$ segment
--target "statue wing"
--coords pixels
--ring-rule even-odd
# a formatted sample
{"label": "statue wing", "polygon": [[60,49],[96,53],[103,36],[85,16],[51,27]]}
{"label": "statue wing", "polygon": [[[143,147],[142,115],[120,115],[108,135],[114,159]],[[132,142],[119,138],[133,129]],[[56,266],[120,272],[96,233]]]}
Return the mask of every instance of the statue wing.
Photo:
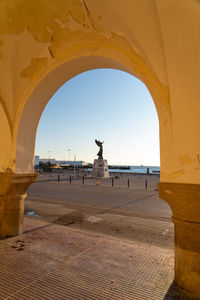
{"label": "statue wing", "polygon": [[101,142],[95,139],[95,142],[99,147],[103,144]]}

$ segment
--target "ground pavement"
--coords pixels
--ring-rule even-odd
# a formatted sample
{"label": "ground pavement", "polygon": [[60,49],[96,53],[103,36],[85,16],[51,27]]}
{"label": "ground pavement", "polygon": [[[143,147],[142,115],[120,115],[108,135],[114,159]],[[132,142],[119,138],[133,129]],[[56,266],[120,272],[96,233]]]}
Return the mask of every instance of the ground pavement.
{"label": "ground pavement", "polygon": [[69,182],[52,182],[44,180],[31,186],[28,192],[28,197],[26,201],[26,212],[32,213],[34,208],[39,216],[25,216],[24,231],[20,236],[0,240],[0,299],[16,299],[21,300],[25,299],[46,300],[57,299],[104,300],[111,299],[154,300],[191,299],[182,292],[180,298],[180,291],[173,281],[174,276],[173,239],[173,225],[171,221],[171,211],[165,202],[159,199],[157,191],[153,188],[149,190],[131,188],[117,187],[75,184],[70,185]]}
{"label": "ground pavement", "polygon": [[172,296],[170,286],[173,281],[173,251],[171,250],[158,247],[115,238],[100,234],[91,233],[49,223],[29,217],[25,217],[24,234],[17,237],[10,238],[0,241],[0,299],[16,299],[20,300],[25,299],[56,299],[89,299],[93,300],[102,299],[133,299],[137,300],[142,299],[179,299]]}
{"label": "ground pavement", "polygon": [[94,232],[99,232],[110,235],[140,242],[148,243],[152,245],[173,249],[174,230],[171,218],[171,210],[165,201],[159,199],[157,190],[153,189],[135,188],[130,189],[118,186],[106,186],[84,185],[79,183],[69,184],[69,182],[44,181],[33,184],[28,191],[28,196],[25,202],[25,210],[28,215],[34,213],[43,219],[59,224],[74,227],[72,228],[88,230]]}

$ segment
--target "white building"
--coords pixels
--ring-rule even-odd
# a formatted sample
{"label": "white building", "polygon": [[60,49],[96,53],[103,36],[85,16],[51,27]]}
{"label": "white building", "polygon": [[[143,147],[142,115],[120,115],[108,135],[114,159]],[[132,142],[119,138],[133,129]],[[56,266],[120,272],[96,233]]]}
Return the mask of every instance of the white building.
{"label": "white building", "polygon": [[56,163],[61,165],[65,165],[74,166],[74,165],[80,167],[84,166],[85,165],[87,164],[83,161],[73,161],[75,160],[71,161],[67,161],[63,160],[64,161],[58,160],[56,160]]}
{"label": "white building", "polygon": [[56,163],[56,162],[55,158],[49,159],[51,158],[42,158],[38,160],[40,161],[38,162],[46,164],[49,163],[52,165],[55,165]]}

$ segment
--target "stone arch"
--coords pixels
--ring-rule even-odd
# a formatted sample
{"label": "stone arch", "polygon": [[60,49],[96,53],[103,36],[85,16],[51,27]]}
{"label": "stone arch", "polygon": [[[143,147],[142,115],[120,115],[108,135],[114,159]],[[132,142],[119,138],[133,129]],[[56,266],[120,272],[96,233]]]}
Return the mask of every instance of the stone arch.
{"label": "stone arch", "polygon": [[84,56],[75,58],[64,62],[57,66],[46,75],[40,81],[32,91],[26,101],[20,114],[20,117],[17,126],[15,127],[16,141],[16,173],[33,173],[33,165],[35,141],[35,137],[38,123],[41,115],[46,105],[52,96],[60,86],[73,77],[85,71],[100,68],[112,68],[124,71],[137,77],[145,83],[153,98],[158,114],[160,125],[160,132],[163,128],[162,124],[166,125],[164,120],[168,119],[170,125],[169,99],[169,95],[167,87],[161,84],[153,73],[153,72],[148,69],[146,65],[141,66],[141,63],[136,64],[134,69],[130,63],[127,63],[126,59],[113,59],[109,56],[96,56],[92,55],[90,56]]}
{"label": "stone arch", "polygon": [[[72,77],[84,71],[95,68],[111,67],[126,71],[142,80],[150,91],[158,112],[160,131],[161,181],[159,188],[160,196],[168,202],[172,208],[175,227],[175,278],[179,285],[187,290],[200,295],[200,274],[199,270],[200,260],[200,219],[200,184],[199,123],[199,52],[199,1],[127,1],[125,6],[122,0],[115,5],[115,1],[84,1],[80,0],[64,1],[43,1],[27,0],[5,1],[0,2],[1,11],[0,26],[1,39],[0,44],[1,50],[0,57],[2,62],[1,91],[7,85],[9,92],[5,92],[4,106],[0,107],[0,124],[3,134],[1,144],[5,143],[0,150],[0,170],[2,178],[0,188],[2,202],[5,206],[4,212],[0,213],[0,236],[15,235],[22,231],[23,201],[27,187],[33,180],[26,174],[17,174],[13,173],[29,173],[33,171],[33,158],[35,135],[40,116],[47,102],[58,87]],[[6,114],[6,104],[10,115]],[[9,186],[9,193],[5,192]],[[169,82],[171,95],[169,95]],[[53,86],[49,85],[53,80]],[[7,171],[13,171],[10,175]]]}

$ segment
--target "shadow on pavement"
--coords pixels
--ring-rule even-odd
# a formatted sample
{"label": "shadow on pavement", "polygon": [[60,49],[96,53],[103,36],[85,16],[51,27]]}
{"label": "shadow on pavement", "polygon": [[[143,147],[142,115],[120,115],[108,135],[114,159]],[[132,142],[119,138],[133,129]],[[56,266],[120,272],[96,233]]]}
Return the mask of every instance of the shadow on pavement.
{"label": "shadow on pavement", "polygon": [[200,297],[196,296],[196,297],[190,293],[182,289],[177,285],[175,281],[173,281],[166,294],[163,299],[164,300],[199,300],[200,298]]}

